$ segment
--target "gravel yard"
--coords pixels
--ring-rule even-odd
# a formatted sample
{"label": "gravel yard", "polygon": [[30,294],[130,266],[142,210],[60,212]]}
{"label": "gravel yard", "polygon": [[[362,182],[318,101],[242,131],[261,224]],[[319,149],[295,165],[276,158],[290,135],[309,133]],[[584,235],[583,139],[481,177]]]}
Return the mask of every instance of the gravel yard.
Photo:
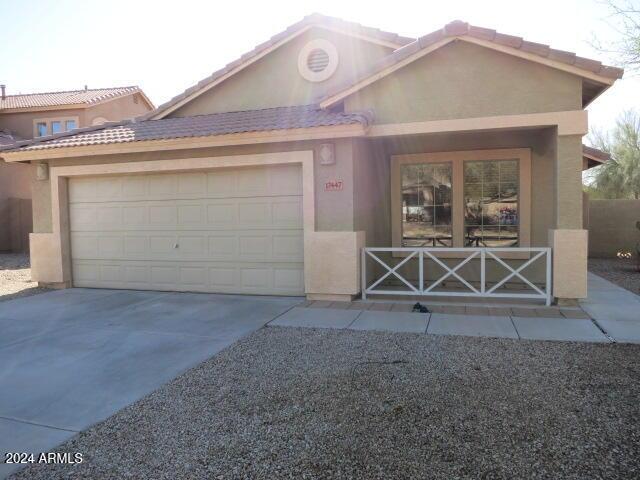
{"label": "gravel yard", "polygon": [[629,260],[623,260],[615,258],[589,258],[589,270],[594,273],[636,294],[640,294],[640,272],[637,268],[635,259]]}
{"label": "gravel yard", "polygon": [[267,327],[244,339],[145,398],[65,443],[57,451],[84,453],[84,462],[78,465],[33,465],[15,476],[24,479],[81,478],[227,479],[326,478],[384,479],[429,478],[534,479],[639,478],[640,472],[640,345],[590,344],[515,341],[502,339]]}
{"label": "gravel yard", "polygon": [[27,296],[45,292],[47,289],[37,287],[36,282],[31,281],[30,260],[28,254],[0,253],[0,302],[19,297]]}

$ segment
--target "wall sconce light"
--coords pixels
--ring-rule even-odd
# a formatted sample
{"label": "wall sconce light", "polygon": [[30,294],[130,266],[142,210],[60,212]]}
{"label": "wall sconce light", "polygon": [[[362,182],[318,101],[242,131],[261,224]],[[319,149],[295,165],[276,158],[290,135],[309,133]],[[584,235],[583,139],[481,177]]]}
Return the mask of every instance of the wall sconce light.
{"label": "wall sconce light", "polygon": [[330,143],[321,144],[318,151],[318,155],[320,160],[320,165],[331,165],[335,164],[335,159],[334,144]]}
{"label": "wall sconce light", "polygon": [[36,167],[36,179],[40,181],[44,181],[49,179],[49,171],[48,164],[46,163],[38,163]]}

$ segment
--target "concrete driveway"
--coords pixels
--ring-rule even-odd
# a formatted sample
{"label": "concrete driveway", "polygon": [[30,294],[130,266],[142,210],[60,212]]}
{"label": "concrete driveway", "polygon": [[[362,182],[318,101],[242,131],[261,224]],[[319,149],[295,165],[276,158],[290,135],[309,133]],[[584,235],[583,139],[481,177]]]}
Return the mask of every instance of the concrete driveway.
{"label": "concrete driveway", "polygon": [[[106,418],[248,334],[259,328],[302,300],[290,297],[268,297],[83,289],[68,289],[0,303],[0,453],[9,452],[35,452],[48,451],[77,432]],[[0,479],[16,468],[0,463]]]}

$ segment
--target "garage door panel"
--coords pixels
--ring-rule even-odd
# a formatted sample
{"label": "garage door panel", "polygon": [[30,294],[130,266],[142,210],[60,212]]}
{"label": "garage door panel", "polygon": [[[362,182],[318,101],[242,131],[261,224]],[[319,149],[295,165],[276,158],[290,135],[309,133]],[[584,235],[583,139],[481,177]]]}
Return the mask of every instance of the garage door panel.
{"label": "garage door panel", "polygon": [[285,166],[185,173],[72,179],[69,183],[72,257],[74,281],[75,286],[257,294],[303,294],[303,268],[302,187],[300,166]]}
{"label": "garage door panel", "polygon": [[108,232],[104,233],[76,232],[71,233],[72,258],[77,259],[111,259],[116,252],[121,260],[142,261],[167,260],[179,261],[184,260],[205,262],[209,260],[224,261],[277,262],[302,262],[304,254],[304,237],[302,231],[258,230],[214,233],[206,231],[193,231],[177,233],[169,230],[157,232]]}
{"label": "garage door panel", "polygon": [[186,173],[188,174],[183,174],[178,177],[178,193],[183,194],[188,194],[202,196],[206,197],[207,189],[207,176],[200,173]]}
{"label": "garage door panel", "polygon": [[170,226],[177,227],[177,206],[173,205],[152,205],[148,207],[149,215],[149,225],[154,226]]}
{"label": "garage door panel", "polygon": [[71,231],[118,231],[171,229],[176,230],[203,230],[283,229],[301,229],[303,218],[302,201],[300,197],[263,197],[256,199],[201,200],[199,205],[191,201],[175,201],[107,202],[100,204],[75,203],[70,205]]}
{"label": "garage door panel", "polygon": [[97,203],[112,201],[173,200],[196,198],[250,198],[264,196],[302,196],[301,170],[299,166],[293,165],[235,169],[231,170],[223,169],[218,171],[172,174],[174,173],[120,176],[105,176],[73,179],[69,186],[70,203],[84,202]]}
{"label": "garage door panel", "polygon": [[152,265],[147,262],[122,262],[118,264],[105,260],[75,260],[73,266],[74,282],[81,282],[82,286],[92,288],[137,289],[145,290],[206,292],[284,295],[303,295],[303,264],[281,264],[277,263],[265,264],[241,264],[225,262],[210,262],[206,267],[196,263],[175,265],[168,262]]}
{"label": "garage door panel", "polygon": [[166,174],[162,175],[151,175],[146,177],[148,182],[148,195],[152,198],[177,198],[178,188],[178,176],[171,174]]}
{"label": "garage door panel", "polygon": [[179,205],[178,207],[177,216],[178,214],[177,221],[178,225],[201,225],[204,223],[206,215],[205,216],[206,207],[205,205],[193,204],[189,204],[185,205]]}
{"label": "garage door panel", "polygon": [[122,227],[137,227],[149,224],[148,208],[143,205],[136,205],[130,206],[125,204],[122,208],[122,213],[123,223]]}

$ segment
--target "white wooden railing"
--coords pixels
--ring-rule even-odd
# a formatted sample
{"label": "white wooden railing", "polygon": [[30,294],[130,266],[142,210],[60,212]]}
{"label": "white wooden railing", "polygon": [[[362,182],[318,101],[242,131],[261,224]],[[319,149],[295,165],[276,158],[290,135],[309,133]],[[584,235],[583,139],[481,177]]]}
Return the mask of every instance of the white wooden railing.
{"label": "white wooden railing", "polygon": [[[399,295],[422,296],[498,298],[529,299],[543,299],[547,305],[551,305],[551,248],[528,248],[520,247],[498,248],[376,248],[363,248],[361,262],[362,298],[366,299],[368,295]],[[526,277],[523,271],[539,260],[544,261],[545,279],[544,285],[537,284]],[[430,260],[439,266],[445,273],[428,284],[425,280],[426,271],[425,262]],[[503,278],[487,280],[487,266],[488,262],[495,262],[508,271]],[[367,266],[371,258],[385,269],[385,273],[369,284]],[[479,279],[464,278],[461,268],[473,261],[480,262]],[[406,279],[400,272],[402,267],[408,268],[411,262],[417,262],[417,279]],[[381,254],[395,255],[399,253],[405,256],[394,265],[389,265],[380,258]],[[503,288],[512,279],[520,279],[519,290]],[[447,286],[444,282],[449,279],[457,280],[455,288]],[[397,289],[389,286],[391,279],[400,280]],[[510,263],[523,262],[515,267],[506,262],[507,258]],[[514,254],[519,254],[518,259],[513,260]],[[451,258],[451,254],[455,254],[457,258]]]}

